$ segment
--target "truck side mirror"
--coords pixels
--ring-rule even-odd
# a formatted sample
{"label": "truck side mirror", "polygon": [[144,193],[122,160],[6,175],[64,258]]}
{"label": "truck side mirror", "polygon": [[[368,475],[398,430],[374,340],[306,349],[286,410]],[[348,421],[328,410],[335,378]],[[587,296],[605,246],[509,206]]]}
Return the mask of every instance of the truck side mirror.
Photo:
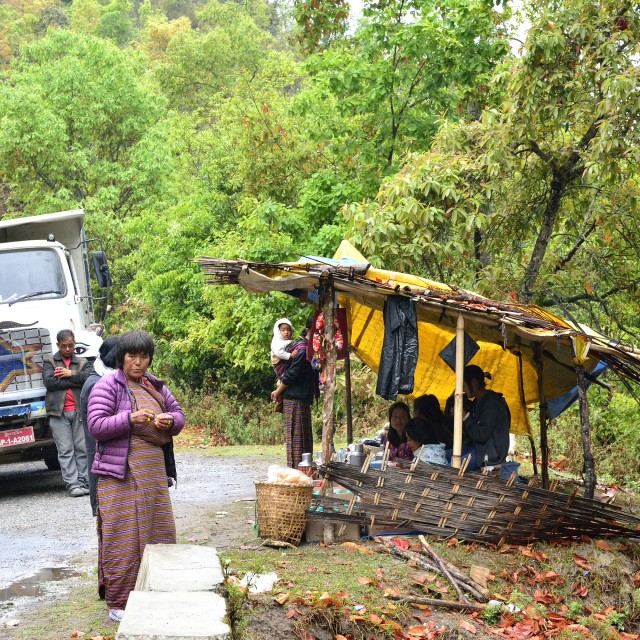
{"label": "truck side mirror", "polygon": [[110,273],[109,267],[105,251],[98,251],[93,253],[92,254],[92,263],[97,277],[98,285],[102,288],[110,287],[112,283]]}

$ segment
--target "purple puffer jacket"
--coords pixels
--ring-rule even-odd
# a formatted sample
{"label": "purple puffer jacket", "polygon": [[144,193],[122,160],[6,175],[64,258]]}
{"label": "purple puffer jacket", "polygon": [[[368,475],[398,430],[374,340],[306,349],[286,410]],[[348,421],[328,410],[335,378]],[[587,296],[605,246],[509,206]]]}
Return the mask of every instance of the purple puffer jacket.
{"label": "purple puffer jacket", "polygon": [[[129,417],[132,412],[131,398],[124,373],[119,369],[113,373],[103,377],[94,385],[89,399],[87,423],[89,432],[98,443],[92,470],[95,475],[105,475],[120,479],[124,479],[126,473],[131,427],[129,423]],[[150,374],[145,374],[145,378],[165,397],[165,412],[173,416],[173,425],[169,431],[172,436],[178,435],[184,425],[184,415],[178,403],[162,382]]]}

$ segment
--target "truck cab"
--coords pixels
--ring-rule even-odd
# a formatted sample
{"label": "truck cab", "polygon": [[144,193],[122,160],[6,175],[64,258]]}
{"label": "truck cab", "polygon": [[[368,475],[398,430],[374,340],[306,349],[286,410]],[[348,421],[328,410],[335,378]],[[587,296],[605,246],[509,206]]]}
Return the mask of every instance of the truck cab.
{"label": "truck cab", "polygon": [[[84,211],[76,210],[10,220],[0,220],[0,463],[43,459],[51,469],[57,467],[57,452],[50,431],[44,405],[46,391],[42,377],[44,360],[56,351],[56,334],[63,329],[71,329],[76,337],[78,355],[95,355],[84,351],[99,346],[101,339],[90,329],[94,321],[94,307],[90,284],[87,245],[83,227]],[[104,255],[96,263],[105,266]],[[99,279],[105,283],[104,271]]]}

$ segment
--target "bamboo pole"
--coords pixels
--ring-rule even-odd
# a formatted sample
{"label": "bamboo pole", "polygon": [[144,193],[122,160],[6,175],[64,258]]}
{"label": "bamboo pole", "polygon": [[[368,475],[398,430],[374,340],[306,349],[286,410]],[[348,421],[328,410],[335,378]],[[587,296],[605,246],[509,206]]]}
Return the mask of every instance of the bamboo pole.
{"label": "bamboo pole", "polygon": [[462,314],[459,314],[457,319],[456,336],[456,347],[455,372],[456,380],[455,385],[454,408],[454,432],[453,449],[451,462],[451,466],[459,469],[461,465],[462,437],[463,407],[463,394],[464,352],[464,318]]}
{"label": "bamboo pole", "polygon": [[596,482],[595,464],[591,448],[590,424],[587,394],[587,383],[585,369],[583,365],[580,364],[575,366],[577,381],[580,410],[581,428],[584,457],[585,479],[585,486],[584,497],[593,499]]}

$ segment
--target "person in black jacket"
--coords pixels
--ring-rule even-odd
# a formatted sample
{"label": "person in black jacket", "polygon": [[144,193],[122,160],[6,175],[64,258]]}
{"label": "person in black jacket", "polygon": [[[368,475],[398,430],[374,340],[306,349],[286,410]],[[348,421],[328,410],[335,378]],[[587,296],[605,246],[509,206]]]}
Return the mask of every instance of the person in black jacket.
{"label": "person in black jacket", "polygon": [[[511,419],[510,411],[502,394],[485,388],[485,378],[491,379],[491,376],[476,365],[470,365],[464,368],[464,391],[467,398],[474,398],[463,418],[463,432],[473,443],[472,447],[477,467],[498,465],[505,462],[509,447],[509,435]],[[468,470],[473,470],[471,464]]]}
{"label": "person in black jacket", "polygon": [[43,365],[43,381],[47,390],[45,401],[51,431],[56,444],[62,476],[70,496],[77,497],[89,495],[87,456],[80,409],[80,392],[93,367],[85,358],[79,357],[75,354],[75,337],[73,332],[69,329],[58,331],[57,342],[58,351],[50,358],[45,359]]}
{"label": "person in black jacket", "polygon": [[307,322],[307,326],[293,347],[289,365],[280,379],[277,387],[271,394],[272,401],[277,402],[282,397],[287,455],[287,466],[296,469],[302,458],[302,453],[313,453],[313,437],[311,415],[311,408],[314,398],[318,398],[318,377],[306,356],[308,343],[307,334],[313,320],[312,316]]}

